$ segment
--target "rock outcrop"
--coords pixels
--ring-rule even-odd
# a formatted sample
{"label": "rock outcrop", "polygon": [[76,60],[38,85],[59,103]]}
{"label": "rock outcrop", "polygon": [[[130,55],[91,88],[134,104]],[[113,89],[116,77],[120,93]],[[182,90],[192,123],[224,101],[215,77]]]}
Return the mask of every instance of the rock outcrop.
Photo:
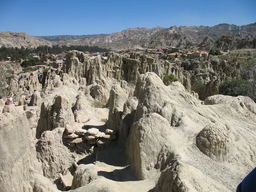
{"label": "rock outcrop", "polygon": [[256,38],[242,38],[232,35],[224,35],[216,41],[215,46],[220,49],[224,51],[230,50],[241,49],[255,49],[256,47]]}

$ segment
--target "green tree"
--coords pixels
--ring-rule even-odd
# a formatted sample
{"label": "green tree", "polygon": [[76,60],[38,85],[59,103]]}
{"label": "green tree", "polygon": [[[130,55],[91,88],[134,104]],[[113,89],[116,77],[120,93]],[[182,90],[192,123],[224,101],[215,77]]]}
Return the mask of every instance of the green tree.
{"label": "green tree", "polygon": [[215,53],[215,55],[221,55],[221,54],[220,50],[216,50]]}
{"label": "green tree", "polygon": [[244,96],[250,96],[251,94],[251,87],[249,82],[243,79],[239,78],[235,78],[224,82],[220,85],[219,90],[220,94],[228,95],[233,96],[243,95]]}
{"label": "green tree", "polygon": [[219,49],[216,50],[212,49],[209,51],[209,55],[221,55],[221,53]]}

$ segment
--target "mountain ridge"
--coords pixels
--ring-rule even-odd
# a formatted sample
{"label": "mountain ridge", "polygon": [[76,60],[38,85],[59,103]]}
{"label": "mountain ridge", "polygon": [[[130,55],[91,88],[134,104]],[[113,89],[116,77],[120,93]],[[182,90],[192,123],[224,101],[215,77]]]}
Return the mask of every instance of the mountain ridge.
{"label": "mountain ridge", "polygon": [[[157,48],[173,46],[176,47],[182,47],[199,45],[208,37],[214,41],[215,41],[227,34],[235,36],[243,39],[256,38],[256,22],[246,25],[239,26],[231,24],[222,23],[211,27],[207,26],[172,26],[168,28],[155,27],[153,28],[138,27],[134,28],[129,28],[122,31],[109,34],[74,35],[39,36],[31,36],[31,40],[27,37],[30,35],[23,37],[25,41],[22,44],[22,37],[18,39],[14,32],[4,32],[0,33],[0,46],[13,47],[34,47],[42,45],[52,46],[53,45],[65,45],[69,46],[74,45],[78,45],[97,46],[114,50],[144,48]],[[13,37],[8,37],[8,41],[3,37],[2,33],[8,33]]]}
{"label": "mountain ridge", "polygon": [[70,45],[83,45],[96,46],[113,49],[145,48],[159,48],[169,46],[175,46],[175,47],[191,45],[198,45],[205,39],[206,35],[215,41],[225,34],[228,34],[240,37],[241,38],[256,38],[256,23],[241,26],[233,25],[222,23],[223,24],[216,25],[212,27],[206,26],[172,26],[169,28],[163,28],[159,27],[151,28],[129,28],[120,32],[113,33],[108,35],[100,36],[90,38],[55,42],[56,44],[63,45],[67,44]]}

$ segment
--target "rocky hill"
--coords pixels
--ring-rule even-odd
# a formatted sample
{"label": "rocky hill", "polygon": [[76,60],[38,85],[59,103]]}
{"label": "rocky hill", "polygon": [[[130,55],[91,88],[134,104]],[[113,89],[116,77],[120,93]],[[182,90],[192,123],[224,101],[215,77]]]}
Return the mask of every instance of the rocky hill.
{"label": "rocky hill", "polygon": [[90,38],[73,40],[65,41],[59,41],[55,43],[62,45],[68,44],[66,45],[86,45],[97,46],[106,48],[119,49],[126,49],[138,47],[139,49],[141,46],[140,41],[149,37],[154,34],[158,31],[162,29],[160,28],[154,28],[150,29],[146,28],[132,28],[119,32],[113,33],[108,35],[104,35]]}
{"label": "rocky hill", "polygon": [[[99,57],[89,57],[78,51],[67,52],[65,68],[59,69],[47,68],[29,72],[16,74],[10,81],[7,91],[14,96],[14,104],[4,105],[5,99],[0,99],[0,154],[0,191],[53,192],[70,190],[74,192],[85,191],[105,191],[166,192],[170,191],[185,192],[205,192],[234,191],[243,178],[255,167],[256,111],[256,103],[248,97],[241,96],[235,97],[218,95],[218,87],[220,82],[226,79],[239,76],[241,67],[236,60],[226,60],[214,57],[205,58],[200,60],[157,60],[146,55],[135,53],[125,55],[109,54],[107,60],[103,60]],[[180,82],[167,82],[163,73],[174,74]]]}
{"label": "rocky hill", "polygon": [[242,38],[232,35],[224,35],[215,42],[215,47],[219,48],[220,49],[225,51],[229,50],[240,49],[255,49],[256,47],[256,38]]}
{"label": "rocky hill", "polygon": [[7,47],[15,47],[22,48],[20,47],[29,48],[34,48],[40,46],[52,46],[52,45],[49,41],[43,40],[43,39],[28,35],[27,33],[22,33],[6,32],[2,32],[4,31],[0,32],[0,47],[4,46]]}
{"label": "rocky hill", "polygon": [[58,38],[61,40],[54,42],[62,45],[66,44],[71,45],[90,45],[102,47],[116,49],[141,48],[158,48],[172,46],[179,46],[183,47],[189,45],[197,45],[201,43],[207,36],[215,41],[225,34],[233,35],[237,37],[244,38],[256,38],[256,23],[247,25],[240,26],[225,24],[220,24],[212,27],[204,26],[173,26],[169,28],[161,28],[159,27],[150,29],[144,28],[131,28],[120,32],[83,39],[69,40]]}

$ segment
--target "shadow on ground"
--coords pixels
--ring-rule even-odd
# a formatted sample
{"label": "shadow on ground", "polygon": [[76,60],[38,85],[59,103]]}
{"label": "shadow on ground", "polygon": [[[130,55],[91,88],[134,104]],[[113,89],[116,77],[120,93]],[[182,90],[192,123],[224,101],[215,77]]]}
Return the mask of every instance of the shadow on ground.
{"label": "shadow on ground", "polygon": [[[120,147],[116,145],[112,145],[107,148],[101,149],[96,150],[95,153],[88,156],[84,158],[77,162],[78,166],[80,164],[89,164],[91,163],[98,164],[104,163],[103,168],[104,166],[113,168],[113,171],[102,171],[105,169],[98,171],[98,176],[102,176],[108,179],[115,181],[134,181],[138,180],[133,176],[130,166],[127,163],[127,159],[125,153],[125,149]],[[99,164],[99,168],[99,170],[101,166]]]}

